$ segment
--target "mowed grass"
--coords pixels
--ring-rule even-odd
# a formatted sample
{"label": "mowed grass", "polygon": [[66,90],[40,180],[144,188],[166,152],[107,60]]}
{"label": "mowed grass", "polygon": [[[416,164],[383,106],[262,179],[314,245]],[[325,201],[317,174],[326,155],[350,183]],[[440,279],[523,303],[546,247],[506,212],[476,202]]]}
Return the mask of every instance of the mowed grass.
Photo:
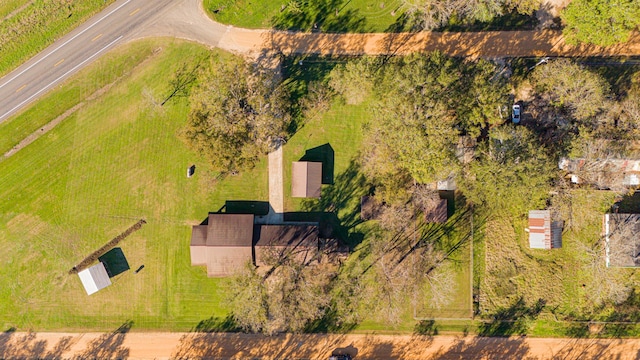
{"label": "mowed grass", "polygon": [[[44,0],[3,0],[0,4],[0,41],[0,76],[4,75],[37,53],[105,7],[115,0],[48,1]],[[11,13],[19,9],[16,13]]]}
{"label": "mowed grass", "polygon": [[[303,24],[317,24],[321,28],[323,23],[332,23],[327,30],[336,29],[341,29],[351,32],[385,32],[399,19],[403,12],[400,0],[356,0],[346,1],[340,0],[336,1],[318,0],[310,3],[318,5],[314,8],[323,9],[322,11],[310,11],[312,7],[303,1],[265,0],[250,1],[246,0],[204,0],[204,7],[213,19],[220,22],[237,26],[251,28],[270,28],[279,23],[287,28],[299,30],[311,30],[306,26],[302,26],[303,22],[290,21],[286,22],[279,22],[279,18],[287,11],[286,7],[298,2],[300,12],[293,11],[297,18],[302,12],[306,13],[304,18],[310,19]],[[359,23],[358,27],[349,28],[349,24]],[[348,13],[349,17],[339,18]],[[333,22],[337,17],[340,21]],[[343,29],[346,24],[347,29]]]}
{"label": "mowed grass", "polygon": [[[198,45],[172,40],[146,40],[128,45],[104,58],[50,95],[50,100],[59,96],[63,103],[71,104],[69,91],[80,82],[101,79],[108,83],[113,79],[113,73],[128,73],[113,84],[109,90],[86,105],[47,134],[0,164],[0,326],[42,330],[110,330],[129,320],[139,329],[189,330],[202,320],[212,317],[224,317],[228,312],[222,301],[221,279],[207,279],[204,267],[190,267],[189,246],[191,225],[201,222],[209,211],[217,211],[227,199],[268,199],[266,161],[261,162],[254,171],[222,180],[178,139],[177,132],[185,123],[188,112],[187,100],[177,99],[160,108],[155,104],[168,93],[168,80],[182,62],[200,58],[208,50]],[[91,296],[87,296],[77,276],[67,274],[68,270],[85,257],[136,222],[141,217],[149,223],[120,243],[131,269],[113,280],[113,285]],[[33,114],[38,114],[40,123],[46,123],[59,112],[47,99],[35,104],[20,117],[12,120],[0,133],[3,142],[10,138],[23,136],[22,122],[30,122]],[[194,178],[186,179],[186,168],[194,163],[197,168]],[[146,267],[137,275],[133,271],[142,265]],[[89,91],[78,95],[81,99],[90,95]]]}

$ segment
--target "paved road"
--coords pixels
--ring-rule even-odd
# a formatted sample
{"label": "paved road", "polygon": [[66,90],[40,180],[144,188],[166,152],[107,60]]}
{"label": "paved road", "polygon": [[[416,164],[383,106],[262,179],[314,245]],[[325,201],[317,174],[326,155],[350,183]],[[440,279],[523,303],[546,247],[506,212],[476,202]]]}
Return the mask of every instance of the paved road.
{"label": "paved road", "polygon": [[37,99],[91,62],[119,44],[135,35],[137,31],[164,15],[164,10],[173,4],[173,0],[119,0],[85,23],[0,80],[0,122],[8,117],[32,101]]}

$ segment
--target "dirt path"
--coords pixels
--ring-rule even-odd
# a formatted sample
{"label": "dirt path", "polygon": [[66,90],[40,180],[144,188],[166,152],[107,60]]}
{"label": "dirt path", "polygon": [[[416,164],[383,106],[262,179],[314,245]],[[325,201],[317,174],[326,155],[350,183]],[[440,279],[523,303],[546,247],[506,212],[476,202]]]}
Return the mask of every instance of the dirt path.
{"label": "dirt path", "polygon": [[192,359],[325,359],[335,351],[349,352],[355,360],[368,359],[516,359],[576,359],[637,359],[640,355],[640,340],[613,340],[521,338],[490,338],[439,336],[434,337],[403,335],[285,335],[269,337],[244,334],[162,333],[93,333],[80,334],[72,333],[5,333],[0,336],[0,358],[68,358],[72,357],[108,359],[117,358],[140,359],[167,359],[171,358]]}
{"label": "dirt path", "polygon": [[[445,33],[430,32],[389,34],[385,33],[350,34],[301,33],[285,31],[245,29],[219,24],[209,19],[199,0],[180,0],[160,18],[130,39],[151,36],[169,36],[187,39],[233,52],[256,56],[265,52],[274,51],[286,54],[296,53],[329,54],[405,54],[413,52],[438,50],[453,56],[494,58],[503,57],[538,56],[591,56],[640,55],[640,33],[634,33],[628,43],[605,48],[594,46],[572,46],[565,43],[564,38],[560,30],[544,30],[522,31]],[[566,0],[547,0],[550,16],[556,16],[557,8],[565,5]]]}

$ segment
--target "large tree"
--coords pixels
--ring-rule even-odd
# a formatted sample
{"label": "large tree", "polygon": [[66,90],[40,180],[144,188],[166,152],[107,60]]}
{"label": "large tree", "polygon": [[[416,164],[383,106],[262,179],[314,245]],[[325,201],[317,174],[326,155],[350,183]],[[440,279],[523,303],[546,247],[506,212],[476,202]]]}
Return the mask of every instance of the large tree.
{"label": "large tree", "polygon": [[269,334],[281,332],[302,332],[308,324],[315,320],[321,319],[331,304],[331,283],[337,271],[336,266],[328,262],[320,264],[314,261],[302,261],[291,253],[285,254],[280,253],[268,258],[269,265],[265,265],[269,270],[265,272],[258,272],[252,264],[248,264],[236,274],[227,280],[227,300],[232,309],[235,320],[244,330]]}
{"label": "large tree", "polygon": [[640,24],[640,2],[636,0],[572,0],[561,14],[561,18],[565,24],[564,33],[568,43],[575,44],[579,42],[607,46],[628,41],[631,32]]}
{"label": "large tree", "polygon": [[190,99],[191,107],[188,124],[182,132],[182,136],[193,149],[210,161],[214,168],[224,173],[233,173],[253,166],[259,156],[267,153],[277,139],[286,135],[286,130],[291,121],[289,97],[285,88],[275,74],[264,69],[256,68],[239,60],[214,61],[211,69],[204,77],[193,91]]}
{"label": "large tree", "polygon": [[368,123],[365,128],[364,171],[379,185],[377,190],[386,193],[384,201],[404,201],[412,181],[419,183],[430,183],[445,178],[458,169],[459,164],[456,154],[456,149],[460,135],[479,136],[482,129],[503,122],[499,110],[507,99],[505,81],[496,75],[494,66],[486,62],[463,62],[435,52],[428,55],[415,55],[391,60],[376,80],[374,89],[377,101],[373,109],[375,120]]}
{"label": "large tree", "polygon": [[543,66],[538,66],[533,74],[533,83],[537,92],[554,106],[568,110],[575,119],[582,121],[592,118],[601,112],[607,107],[607,99],[609,95],[609,86],[601,76],[582,67],[567,59],[558,59],[550,62]]}
{"label": "large tree", "polygon": [[548,155],[546,150],[538,142],[534,134],[525,127],[511,127],[503,129],[494,129],[490,134],[490,138],[478,148],[478,157],[460,177],[459,185],[466,198],[474,204],[481,206],[490,212],[497,212],[513,216],[523,216],[529,210],[544,208],[551,189],[552,181],[555,175],[555,163]]}

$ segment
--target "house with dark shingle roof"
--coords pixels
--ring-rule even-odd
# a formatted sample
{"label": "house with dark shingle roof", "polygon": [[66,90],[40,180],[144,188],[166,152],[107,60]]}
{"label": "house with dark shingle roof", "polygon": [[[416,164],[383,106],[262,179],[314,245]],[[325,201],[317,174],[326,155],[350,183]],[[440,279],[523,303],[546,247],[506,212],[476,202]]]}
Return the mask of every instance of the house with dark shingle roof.
{"label": "house with dark shingle roof", "polygon": [[298,224],[271,225],[255,224],[254,214],[211,213],[205,224],[193,226],[190,248],[191,258],[191,264],[195,266],[206,265],[208,277],[221,277],[228,276],[248,262],[252,262],[256,266],[267,265],[269,257],[293,257],[302,261],[314,258],[321,249],[328,250],[338,243],[325,242],[320,236],[318,226],[304,223]]}

